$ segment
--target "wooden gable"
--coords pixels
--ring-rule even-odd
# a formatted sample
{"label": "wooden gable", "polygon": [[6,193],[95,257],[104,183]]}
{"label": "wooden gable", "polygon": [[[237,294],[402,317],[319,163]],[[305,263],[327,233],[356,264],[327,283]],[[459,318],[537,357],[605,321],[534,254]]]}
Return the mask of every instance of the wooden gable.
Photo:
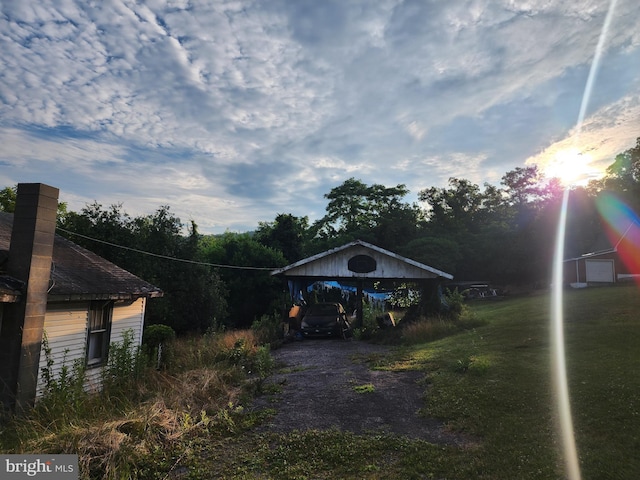
{"label": "wooden gable", "polygon": [[299,261],[285,267],[273,271],[272,275],[288,277],[298,277],[322,279],[326,278],[337,279],[351,278],[374,279],[395,279],[420,280],[441,278],[452,279],[452,275],[360,240],[350,243]]}

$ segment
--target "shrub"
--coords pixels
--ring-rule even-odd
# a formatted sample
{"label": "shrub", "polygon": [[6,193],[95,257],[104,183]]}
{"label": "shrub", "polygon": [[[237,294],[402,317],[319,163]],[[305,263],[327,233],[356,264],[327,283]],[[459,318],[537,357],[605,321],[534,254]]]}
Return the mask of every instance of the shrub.
{"label": "shrub", "polygon": [[149,360],[154,361],[158,370],[165,365],[164,361],[167,356],[167,349],[170,342],[175,339],[176,335],[174,330],[170,326],[159,324],[156,324],[145,327],[143,335],[143,349]]}
{"label": "shrub", "polygon": [[118,391],[124,392],[134,385],[136,381],[140,378],[145,365],[141,355],[140,348],[135,344],[133,330],[129,329],[123,332],[122,341],[111,343],[109,347],[108,361],[103,370],[103,390],[109,393],[114,393]]}
{"label": "shrub", "polygon": [[274,344],[283,340],[284,336],[284,331],[282,322],[277,314],[272,315],[263,315],[260,319],[253,322],[251,329],[256,336],[258,343],[265,344]]}
{"label": "shrub", "polygon": [[145,327],[143,337],[143,345],[147,345],[151,347],[156,347],[161,344],[174,339],[176,336],[175,331],[169,326],[161,324],[148,325],[150,326]]}

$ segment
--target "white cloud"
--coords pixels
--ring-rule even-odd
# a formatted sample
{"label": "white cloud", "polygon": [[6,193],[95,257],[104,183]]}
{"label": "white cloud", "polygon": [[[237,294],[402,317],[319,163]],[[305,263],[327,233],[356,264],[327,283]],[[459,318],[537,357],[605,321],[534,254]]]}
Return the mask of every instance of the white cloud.
{"label": "white cloud", "polygon": [[[84,185],[99,175],[104,185],[100,201],[113,194],[140,209],[162,199],[220,231],[226,225],[254,225],[284,211],[323,213],[325,193],[351,175],[370,183],[406,183],[412,190],[445,184],[450,175],[480,183],[498,181],[503,173],[569,135],[608,4],[595,0],[572,2],[485,0],[438,2],[379,1],[321,2],[216,2],[177,0],[80,2],[26,0],[1,4],[0,23],[0,101],[1,179],[8,183],[39,175],[57,182],[75,198],[86,198]],[[636,0],[619,0],[604,56],[613,70],[606,82],[595,85],[599,92],[583,131],[598,135],[603,158],[636,135],[639,73],[632,65],[640,58]]]}
{"label": "white cloud", "polygon": [[604,171],[614,160],[616,155],[631,148],[635,145],[636,138],[640,137],[640,94],[625,97],[614,103],[608,105],[592,115],[584,122],[581,129],[575,127],[563,138],[551,144],[540,153],[526,159],[526,164],[537,164],[543,169],[552,163],[556,157],[564,152],[575,150],[587,155],[590,161],[587,165],[596,177],[599,171],[601,176]]}

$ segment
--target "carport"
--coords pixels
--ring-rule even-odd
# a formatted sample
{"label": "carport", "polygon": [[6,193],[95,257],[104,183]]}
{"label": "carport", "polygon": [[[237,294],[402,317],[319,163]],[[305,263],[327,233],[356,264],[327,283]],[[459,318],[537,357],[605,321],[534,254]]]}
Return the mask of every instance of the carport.
{"label": "carport", "polygon": [[317,281],[330,280],[355,282],[357,287],[356,299],[357,325],[362,326],[362,311],[363,289],[366,284],[377,282],[405,282],[416,283],[422,286],[423,291],[434,289],[445,279],[452,280],[453,276],[447,273],[363,241],[357,240],[339,247],[334,248],[272,271],[271,275],[283,278],[287,283],[292,300],[299,290]]}

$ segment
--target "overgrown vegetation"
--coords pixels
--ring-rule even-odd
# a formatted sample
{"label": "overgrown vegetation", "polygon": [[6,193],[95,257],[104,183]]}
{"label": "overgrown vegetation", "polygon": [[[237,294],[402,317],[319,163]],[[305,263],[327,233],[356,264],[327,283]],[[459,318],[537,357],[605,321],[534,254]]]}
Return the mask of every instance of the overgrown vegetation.
{"label": "overgrown vegetation", "polygon": [[443,295],[447,308],[430,315],[405,314],[403,318],[396,312],[397,326],[394,328],[379,329],[374,318],[381,313],[374,311],[365,316],[365,324],[367,328],[367,338],[377,343],[397,345],[411,345],[429,342],[482,325],[484,321],[465,302],[463,295],[456,290],[452,292],[447,290]]}
{"label": "overgrown vegetation", "polygon": [[160,478],[191,455],[192,442],[202,435],[221,438],[241,432],[252,425],[268,412],[253,414],[244,411],[243,402],[255,395],[274,366],[268,347],[260,344],[252,330],[223,332],[212,332],[202,336],[167,340],[166,356],[161,370],[156,370],[155,357],[146,355],[134,345],[132,332],[125,333],[121,342],[111,343],[108,363],[104,366],[102,380],[104,388],[101,393],[90,393],[82,389],[86,370],[78,365],[64,365],[59,376],[53,372],[53,361],[45,339],[46,366],[42,372],[45,383],[43,395],[34,408],[24,416],[3,419],[0,435],[0,450],[5,453],[78,453],[82,479]]}
{"label": "overgrown vegetation", "polygon": [[[74,367],[68,370],[65,384],[50,383],[50,391],[29,416],[1,425],[0,446],[3,452],[58,452],[79,453],[83,479],[227,478],[232,479],[275,478],[279,479],[324,478],[393,479],[429,478],[509,480],[513,479],[554,480],[563,477],[551,387],[548,295],[534,296],[473,303],[468,313],[476,326],[451,330],[447,336],[434,335],[432,341],[405,343],[371,359],[375,368],[394,370],[418,370],[424,372],[426,393],[423,414],[442,420],[447,430],[460,434],[462,445],[441,446],[407,438],[373,434],[358,435],[338,430],[267,433],[258,427],[273,411],[252,411],[246,400],[258,392],[279,392],[264,382],[273,366],[268,350],[260,345],[255,331],[218,331],[173,341],[163,370],[147,369],[125,397],[108,394],[88,396],[64,417],[46,401],[58,395],[68,398],[60,389],[73,388]],[[638,478],[640,466],[636,453],[640,446],[639,377],[633,373],[640,362],[640,324],[636,313],[640,310],[640,297],[635,286],[567,291],[565,299],[565,338],[576,435],[584,478]],[[373,394],[370,384],[352,386],[364,395]]]}

